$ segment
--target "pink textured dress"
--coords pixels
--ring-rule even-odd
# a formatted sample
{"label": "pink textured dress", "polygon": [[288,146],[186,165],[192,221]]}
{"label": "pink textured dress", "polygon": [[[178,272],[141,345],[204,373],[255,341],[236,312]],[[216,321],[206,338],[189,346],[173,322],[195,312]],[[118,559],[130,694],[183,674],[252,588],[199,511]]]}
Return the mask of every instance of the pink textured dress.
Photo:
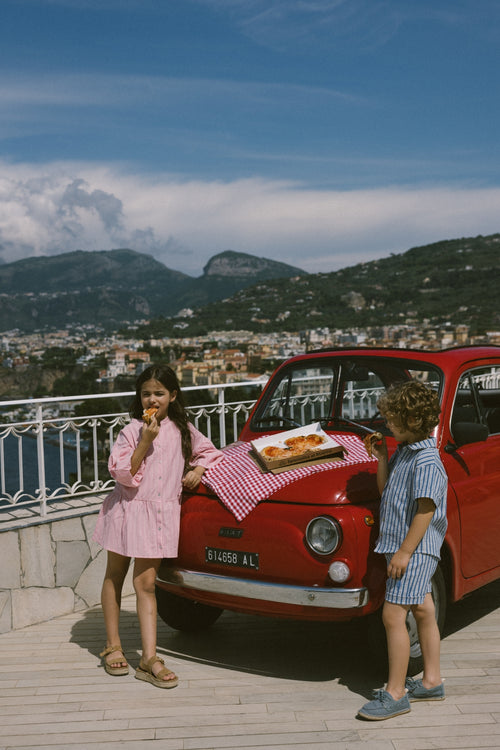
{"label": "pink textured dress", "polygon": [[[180,433],[174,422],[165,417],[160,424],[160,429],[135,476],[130,473],[131,457],[137,446],[143,424],[141,420],[134,419],[121,430],[111,452],[108,465],[110,473],[117,483],[111,494],[106,497],[100,511],[92,539],[106,549],[128,557],[149,558],[176,557],[178,550],[182,485],[181,481],[184,473],[184,458],[182,454]],[[190,423],[193,453],[190,465],[208,468],[222,460],[223,454],[200,432]]]}

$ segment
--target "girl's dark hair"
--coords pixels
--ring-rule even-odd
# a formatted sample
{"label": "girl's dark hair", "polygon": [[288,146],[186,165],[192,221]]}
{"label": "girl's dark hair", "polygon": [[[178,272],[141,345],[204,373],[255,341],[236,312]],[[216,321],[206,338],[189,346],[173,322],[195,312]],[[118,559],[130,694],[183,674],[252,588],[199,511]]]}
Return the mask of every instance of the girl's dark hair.
{"label": "girl's dark hair", "polygon": [[186,464],[190,462],[192,454],[192,449],[191,434],[189,430],[188,419],[180,386],[178,379],[172,368],[166,365],[151,365],[138,376],[136,383],[136,393],[130,409],[130,417],[138,419],[142,419],[143,409],[141,398],[141,393],[142,387],[148,380],[154,379],[160,382],[168,391],[177,393],[175,400],[169,404],[168,411],[168,417],[175,423],[179,430],[181,435],[181,443],[182,451]]}

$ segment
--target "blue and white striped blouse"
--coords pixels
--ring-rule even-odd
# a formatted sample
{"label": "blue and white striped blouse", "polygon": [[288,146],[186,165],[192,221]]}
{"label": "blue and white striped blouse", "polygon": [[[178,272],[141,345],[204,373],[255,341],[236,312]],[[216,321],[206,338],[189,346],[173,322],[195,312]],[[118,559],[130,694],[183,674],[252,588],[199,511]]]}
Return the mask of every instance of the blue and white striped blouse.
{"label": "blue and white striped blouse", "polygon": [[375,551],[381,553],[394,553],[399,549],[408,532],[411,523],[418,509],[418,498],[430,498],[434,503],[436,508],[429,526],[416,550],[421,553],[440,557],[440,550],[447,527],[446,509],[447,491],[447,476],[439,455],[434,438],[428,438],[411,444],[400,444],[389,462],[389,475],[382,494],[380,514],[380,530]]}

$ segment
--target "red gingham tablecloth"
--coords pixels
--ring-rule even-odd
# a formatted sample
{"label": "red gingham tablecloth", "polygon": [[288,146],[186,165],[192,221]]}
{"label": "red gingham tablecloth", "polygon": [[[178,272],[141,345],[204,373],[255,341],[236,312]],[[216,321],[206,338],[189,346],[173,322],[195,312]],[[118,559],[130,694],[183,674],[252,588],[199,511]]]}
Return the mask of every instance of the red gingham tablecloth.
{"label": "red gingham tablecloth", "polygon": [[334,470],[340,467],[377,460],[369,458],[362,440],[357,436],[341,434],[336,434],[331,437],[348,451],[343,460],[329,462],[292,469],[275,475],[270,472],[262,473],[250,455],[251,443],[247,442],[234,445],[225,450],[225,459],[204,473],[202,481],[208,488],[214,492],[238,521],[242,520],[264,499],[269,497],[278,490],[311,474]]}

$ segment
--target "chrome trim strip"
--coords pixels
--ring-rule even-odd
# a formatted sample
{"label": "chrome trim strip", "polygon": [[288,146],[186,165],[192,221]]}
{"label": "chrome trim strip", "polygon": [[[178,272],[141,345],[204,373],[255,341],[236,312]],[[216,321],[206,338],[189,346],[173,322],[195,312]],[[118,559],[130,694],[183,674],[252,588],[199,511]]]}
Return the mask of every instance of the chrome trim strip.
{"label": "chrome trim strip", "polygon": [[158,583],[222,595],[233,596],[300,606],[335,609],[359,608],[365,606],[369,600],[368,590],[364,587],[355,589],[308,587],[295,586],[283,584],[271,583],[198,572],[177,568],[165,567],[160,569],[157,579]]}

